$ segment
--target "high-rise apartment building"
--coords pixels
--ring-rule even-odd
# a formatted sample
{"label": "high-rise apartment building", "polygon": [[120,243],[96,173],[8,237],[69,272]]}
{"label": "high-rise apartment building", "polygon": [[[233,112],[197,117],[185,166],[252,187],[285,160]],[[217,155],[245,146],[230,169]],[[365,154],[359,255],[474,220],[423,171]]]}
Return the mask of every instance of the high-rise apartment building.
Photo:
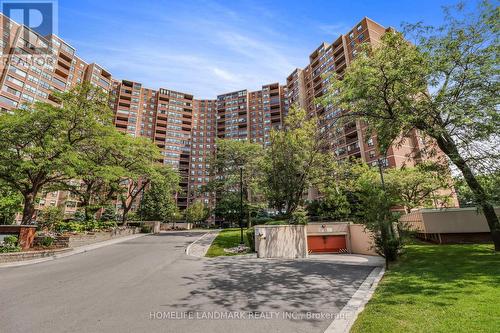
{"label": "high-rise apartment building", "polygon": [[422,153],[425,143],[417,131],[410,133],[402,145],[390,147],[383,157],[376,149],[376,133],[366,133],[367,126],[361,120],[348,122],[342,128],[335,124],[340,114],[349,110],[341,110],[333,105],[323,106],[317,101],[328,92],[328,76],[333,74],[341,77],[348,66],[355,58],[361,44],[369,43],[375,46],[379,42],[381,37],[388,29],[369,19],[365,18],[344,35],[340,36],[331,43],[321,43],[319,47],[310,54],[308,65],[302,69],[297,68],[287,77],[286,84],[288,91],[288,100],[290,104],[296,103],[312,115],[316,115],[320,118],[322,131],[328,138],[332,152],[341,160],[352,158],[357,158],[376,166],[381,156],[386,167],[400,167],[404,165],[412,165],[423,158]]}
{"label": "high-rise apartment building", "polygon": [[217,100],[194,100],[193,119],[192,135],[191,140],[190,163],[188,197],[191,200],[195,198],[202,200],[206,204],[214,205],[215,198],[211,195],[202,191],[202,187],[210,182],[210,158],[215,154],[216,148],[215,144],[217,136]]}
{"label": "high-rise apartment building", "polygon": [[[194,198],[213,204],[215,199],[199,190],[210,181],[210,157],[216,153],[216,139],[247,140],[265,145],[269,143],[271,128],[280,129],[290,106],[295,104],[303,108],[311,115],[317,115],[321,121],[321,129],[329,140],[332,153],[339,159],[358,158],[372,164],[376,163],[380,156],[376,149],[376,135],[366,132],[366,125],[358,120],[346,124],[341,128],[334,126],[339,114],[348,111],[340,110],[333,105],[323,106],[316,101],[327,92],[328,75],[335,74],[341,76],[359,51],[359,45],[363,43],[376,44],[387,29],[366,17],[344,35],[340,36],[331,43],[323,43],[309,55],[309,63],[304,69],[297,68],[286,78],[285,85],[274,83],[263,85],[260,90],[253,91],[243,90],[222,94],[213,99],[199,100],[191,94],[162,88],[156,89],[145,88],[141,83],[127,80],[117,80],[107,71],[95,63],[88,63],[75,55],[75,49],[56,36],[42,36],[0,14],[2,41],[0,49],[4,62],[0,78],[0,109],[9,110],[36,101],[55,102],[51,96],[52,91],[64,91],[86,80],[110,93],[110,106],[114,112],[114,123],[117,129],[134,136],[147,137],[159,147],[163,158],[160,162],[178,169],[181,176],[181,190],[176,199],[179,208],[185,209]],[[414,130],[402,146],[390,148],[383,158],[388,167],[396,167],[417,162],[425,156],[417,154],[422,151],[424,143],[421,136]],[[74,212],[76,203],[67,194],[48,193],[42,203],[63,206],[68,214]],[[36,47],[48,47],[48,54],[36,54]]]}
{"label": "high-rise apartment building", "polygon": [[181,189],[176,198],[178,206],[182,209],[186,208],[188,203],[188,190],[193,120],[194,100],[192,95],[161,88],[157,90],[144,88],[141,83],[123,80],[119,82],[114,80],[111,92],[112,99],[110,104],[115,114],[114,122],[117,129],[133,136],[140,136],[149,138],[159,147],[162,157],[161,163],[170,165],[178,170],[181,177]]}

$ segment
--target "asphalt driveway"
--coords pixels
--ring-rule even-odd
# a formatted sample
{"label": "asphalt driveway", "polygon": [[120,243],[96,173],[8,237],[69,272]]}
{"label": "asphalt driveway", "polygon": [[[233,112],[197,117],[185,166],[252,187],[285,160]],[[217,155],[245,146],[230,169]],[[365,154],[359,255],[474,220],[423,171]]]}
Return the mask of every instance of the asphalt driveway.
{"label": "asphalt driveway", "polygon": [[232,257],[211,259],[190,257],[184,254],[185,247],[201,235],[195,232],[178,232],[147,236],[97,249],[90,252],[32,265],[0,269],[0,332],[9,332],[218,332],[323,332],[370,272],[373,267],[331,264],[325,261],[299,261],[265,260]]}

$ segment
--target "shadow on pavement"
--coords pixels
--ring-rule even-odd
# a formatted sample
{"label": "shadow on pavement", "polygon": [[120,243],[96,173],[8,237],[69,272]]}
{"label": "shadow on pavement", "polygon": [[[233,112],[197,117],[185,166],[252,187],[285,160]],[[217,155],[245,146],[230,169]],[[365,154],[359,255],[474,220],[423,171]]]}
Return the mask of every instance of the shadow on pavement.
{"label": "shadow on pavement", "polygon": [[[173,311],[239,311],[262,312],[270,311],[291,312],[338,313],[347,302],[374,267],[366,267],[331,264],[326,262],[240,259],[228,258],[219,258],[205,261],[202,270],[193,274],[187,273],[183,278],[185,287],[196,285],[204,287],[193,290],[178,303],[161,305]],[[319,324],[321,320],[309,319],[312,324]]]}

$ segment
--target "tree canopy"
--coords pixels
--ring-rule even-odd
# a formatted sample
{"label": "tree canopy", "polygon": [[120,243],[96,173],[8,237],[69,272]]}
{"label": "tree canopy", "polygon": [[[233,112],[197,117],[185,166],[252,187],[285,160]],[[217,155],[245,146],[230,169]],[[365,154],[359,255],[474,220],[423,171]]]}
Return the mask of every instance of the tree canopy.
{"label": "tree canopy", "polygon": [[108,106],[108,97],[101,89],[88,84],[83,84],[63,93],[53,93],[60,103],[58,107],[49,103],[38,102],[0,115],[0,178],[23,196],[24,203],[22,223],[26,224],[30,222],[34,213],[35,198],[43,187],[71,179],[77,176],[74,166],[78,158],[77,151],[85,142],[97,136],[104,126],[111,125],[111,111]]}
{"label": "tree canopy", "polygon": [[346,117],[362,118],[376,134],[380,151],[385,151],[390,145],[399,143],[410,132],[416,129],[428,143],[425,157],[439,157],[440,152],[444,153],[463,176],[488,222],[497,251],[500,250],[500,223],[484,189],[474,173],[486,167],[498,169],[500,140],[499,85],[498,77],[499,59],[498,55],[500,10],[487,2],[483,2],[478,11],[470,14],[462,12],[454,16],[452,11],[447,12],[445,25],[438,27],[425,27],[419,24],[407,26],[406,32],[408,36],[414,36],[414,45],[405,39],[402,33],[390,30],[383,35],[380,42],[373,48],[365,44],[345,72],[342,78],[332,77],[330,90],[323,103],[336,105],[348,111]]}
{"label": "tree canopy", "polygon": [[266,149],[262,162],[262,171],[263,175],[261,183],[270,206],[283,213],[288,217],[303,203],[303,195],[311,186],[320,183],[319,179],[326,169],[327,165],[334,160],[332,156],[326,152],[326,142],[318,127],[318,119],[314,116],[308,117],[305,110],[293,105],[286,118],[283,130],[271,130],[270,144]]}

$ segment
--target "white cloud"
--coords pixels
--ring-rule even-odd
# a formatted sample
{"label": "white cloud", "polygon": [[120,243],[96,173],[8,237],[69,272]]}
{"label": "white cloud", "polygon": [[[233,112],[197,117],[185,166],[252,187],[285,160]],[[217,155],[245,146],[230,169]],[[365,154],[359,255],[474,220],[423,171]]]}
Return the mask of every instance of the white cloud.
{"label": "white cloud", "polygon": [[238,81],[238,79],[236,76],[229,72],[223,69],[215,67],[212,68],[212,69],[215,75],[222,79],[226,81],[235,82],[233,81]]}
{"label": "white cloud", "polygon": [[322,32],[335,38],[349,31],[350,27],[344,24],[317,24],[317,29]]}
{"label": "white cloud", "polygon": [[191,93],[197,98],[214,98],[219,94],[242,89],[255,90],[268,83],[277,82],[283,83],[288,75],[297,67],[305,64],[310,50],[292,41],[290,36],[276,28],[276,21],[267,19],[274,14],[270,11],[263,16],[248,14],[243,16],[221,4],[211,1],[204,1],[209,8],[200,13],[200,6],[195,6],[190,12],[177,10],[175,16],[150,7],[150,20],[155,22],[155,31],[162,33],[152,33],[150,26],[139,26],[135,29],[128,30],[126,35],[117,34],[111,40],[108,32],[103,32],[103,36],[95,36],[91,42],[68,41],[78,47],[77,53],[86,61],[98,63],[109,71],[118,79],[127,79],[140,82],[146,87],[155,88],[166,88]]}

